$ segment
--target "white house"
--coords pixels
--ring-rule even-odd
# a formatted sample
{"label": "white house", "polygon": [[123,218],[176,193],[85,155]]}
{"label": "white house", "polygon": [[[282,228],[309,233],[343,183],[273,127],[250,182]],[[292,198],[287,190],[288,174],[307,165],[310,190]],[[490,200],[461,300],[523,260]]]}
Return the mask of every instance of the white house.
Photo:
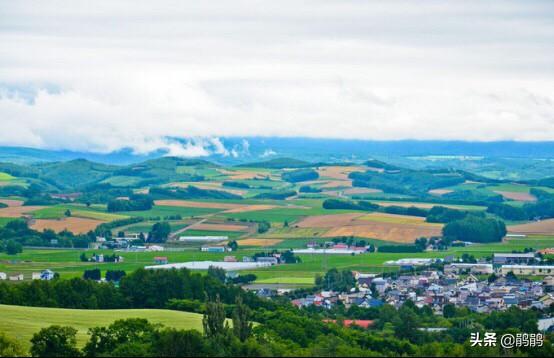
{"label": "white house", "polygon": [[3,272],[0,272],[0,280],[6,280],[7,278],[7,274]]}

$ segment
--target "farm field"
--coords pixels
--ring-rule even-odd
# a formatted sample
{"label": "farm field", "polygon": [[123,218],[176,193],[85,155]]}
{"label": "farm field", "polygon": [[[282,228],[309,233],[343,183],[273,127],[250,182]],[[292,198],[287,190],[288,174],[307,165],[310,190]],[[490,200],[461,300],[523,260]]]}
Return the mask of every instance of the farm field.
{"label": "farm field", "polygon": [[390,214],[374,213],[368,214],[351,213],[344,214],[313,216],[306,218],[296,224],[300,228],[329,228],[321,237],[328,237],[353,236],[363,238],[372,238],[386,241],[390,241],[404,243],[410,243],[420,237],[438,236],[441,232],[441,225],[431,224],[424,222],[422,218]]}
{"label": "farm field", "polygon": [[23,216],[28,215],[35,211],[45,208],[45,206],[8,206],[10,207],[0,208],[0,217],[11,218],[18,218]]}
{"label": "farm field", "polygon": [[[334,267],[341,269],[357,270],[374,273],[394,271],[399,267],[382,265],[386,261],[407,258],[442,258],[449,255],[460,256],[464,253],[470,253],[477,258],[490,256],[495,252],[510,252],[531,247],[535,249],[554,247],[554,235],[535,235],[522,238],[511,238],[499,243],[476,244],[465,247],[453,247],[445,251],[414,253],[371,253],[353,256],[345,255],[298,254],[303,262],[292,265],[282,265],[240,272],[257,274],[258,281],[263,283],[270,278],[271,282],[290,283],[308,283],[318,274],[322,274],[328,269]],[[10,273],[24,273],[28,278],[34,272],[49,268],[60,274],[62,278],[80,277],[85,269],[99,268],[103,271],[118,269],[130,271],[152,264],[154,256],[160,256],[160,252],[116,252],[126,260],[122,263],[106,263],[80,262],[79,257],[83,251],[90,257],[94,253],[113,254],[111,250],[25,249],[23,253],[13,256],[0,253],[0,271]],[[184,251],[165,251],[162,256],[167,256],[170,263],[194,261],[221,261],[225,256],[232,255],[241,261],[243,256],[250,256],[262,250],[277,249],[303,248],[309,241],[322,242],[329,241],[323,237],[314,239],[283,239],[278,242],[271,240],[265,242],[255,241],[239,240],[239,250],[232,253],[214,253],[200,252],[198,248],[190,248]],[[378,246],[389,243],[368,238],[368,242]]]}
{"label": "farm field", "polygon": [[98,210],[88,210],[85,206],[67,205],[57,205],[44,208],[39,210],[33,211],[33,218],[38,219],[59,219],[64,218],[67,210],[71,212],[71,217],[77,217],[100,220],[105,221],[111,221],[124,219],[129,216],[111,213]]}
{"label": "farm field", "polygon": [[393,206],[410,207],[412,206],[420,208],[428,209],[438,205],[454,209],[465,210],[485,210],[486,207],[474,205],[465,205],[445,204],[429,203],[425,202],[407,201],[385,201],[377,200],[373,203],[383,206]]}
{"label": "farm field", "polygon": [[34,219],[31,224],[30,227],[35,230],[39,231],[43,231],[47,229],[50,229],[56,232],[67,230],[72,232],[76,234],[84,234],[94,229],[105,221],[84,218],[78,217],[68,217],[60,219]]}
{"label": "farm field", "polygon": [[178,329],[194,329],[202,331],[202,315],[194,313],[156,309],[129,309],[107,310],[89,310],[67,309],[0,305],[0,331],[7,332],[11,336],[17,339],[25,348],[29,349],[31,336],[42,328],[53,325],[71,326],[78,330],[77,337],[78,346],[82,347],[86,342],[88,338],[87,332],[89,328],[108,325],[119,319],[136,318],[144,318],[151,322]]}
{"label": "farm field", "polygon": [[203,216],[201,215],[211,214],[220,211],[219,209],[203,208],[184,207],[168,206],[155,206],[149,210],[137,211],[119,212],[120,215],[135,216],[147,218],[158,217],[162,218],[166,216],[176,215],[180,215],[184,218],[188,217]]}
{"label": "farm field", "polygon": [[544,220],[522,224],[509,226],[507,230],[511,233],[522,234],[552,234],[554,231],[554,219],[547,219]]}

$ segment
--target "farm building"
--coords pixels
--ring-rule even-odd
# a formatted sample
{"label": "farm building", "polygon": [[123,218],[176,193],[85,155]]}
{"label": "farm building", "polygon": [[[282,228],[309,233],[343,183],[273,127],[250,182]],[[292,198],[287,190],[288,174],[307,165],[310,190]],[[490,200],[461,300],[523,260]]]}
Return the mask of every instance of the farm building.
{"label": "farm building", "polygon": [[554,274],[554,265],[546,265],[542,266],[538,265],[503,265],[500,269],[500,273],[503,275],[509,274],[507,273],[512,272],[517,275],[549,275]]}
{"label": "farm building", "polygon": [[536,259],[534,253],[495,253],[493,257],[493,263],[500,265],[513,265],[526,264],[530,264],[534,263]]}
{"label": "farm building", "polygon": [[224,262],[238,262],[237,258],[234,256],[225,256],[224,258]]}
{"label": "farm building", "polygon": [[7,274],[3,272],[0,272],[0,280],[6,280],[7,278]]}
{"label": "farm building", "polygon": [[256,262],[263,263],[268,263],[272,265],[278,264],[279,261],[278,260],[276,257],[270,256],[272,257],[258,257],[256,258]]}
{"label": "farm building", "polygon": [[177,269],[186,268],[192,270],[206,270],[210,267],[216,267],[221,268],[225,270],[232,270],[253,269],[261,267],[267,267],[272,265],[270,263],[262,262],[239,262],[197,261],[191,261],[193,262],[175,263],[171,264],[150,266],[146,266],[145,269]]}
{"label": "farm building", "polygon": [[202,246],[201,249],[202,252],[224,252],[226,251],[226,247],[222,246]]}

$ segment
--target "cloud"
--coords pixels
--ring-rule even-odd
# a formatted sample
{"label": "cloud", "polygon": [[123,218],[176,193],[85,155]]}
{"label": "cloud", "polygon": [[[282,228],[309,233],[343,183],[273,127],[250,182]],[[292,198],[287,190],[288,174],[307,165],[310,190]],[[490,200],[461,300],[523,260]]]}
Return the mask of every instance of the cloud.
{"label": "cloud", "polygon": [[274,151],[270,149],[266,149],[260,156],[260,157],[264,158],[276,155],[277,153]]}
{"label": "cloud", "polygon": [[548,1],[499,1],[481,2],[433,1],[418,3],[407,1],[349,1],[256,3],[243,1],[195,3],[159,0],[154,16],[147,2],[127,1],[102,3],[92,8],[79,1],[58,1],[56,6],[38,1],[0,2],[0,125],[8,130],[0,131],[0,144],[105,152],[129,147],[139,154],[161,149],[182,156],[204,156],[210,153],[232,157],[249,154],[248,142],[226,149],[221,136],[296,136],[369,139],[554,140],[554,42],[553,4]]}

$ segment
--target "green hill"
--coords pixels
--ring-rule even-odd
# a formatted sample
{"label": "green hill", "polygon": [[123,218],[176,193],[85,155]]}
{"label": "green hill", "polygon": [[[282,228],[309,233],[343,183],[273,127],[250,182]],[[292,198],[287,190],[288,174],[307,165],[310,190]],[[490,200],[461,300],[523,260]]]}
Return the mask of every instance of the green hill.
{"label": "green hill", "polygon": [[292,158],[288,158],[284,157],[285,158],[277,158],[266,161],[250,163],[242,164],[237,167],[263,168],[275,169],[292,168],[301,168],[313,166],[313,164],[305,161]]}
{"label": "green hill", "polygon": [[87,334],[88,328],[108,325],[119,319],[134,318],[144,318],[153,323],[158,323],[179,329],[193,329],[202,330],[202,315],[193,313],[177,311],[154,309],[132,309],[110,310],[88,310],[30,307],[20,306],[0,305],[0,330],[17,339],[28,348],[31,337],[42,328],[51,325],[70,325],[78,330],[77,339],[80,346],[84,345],[88,338]]}

